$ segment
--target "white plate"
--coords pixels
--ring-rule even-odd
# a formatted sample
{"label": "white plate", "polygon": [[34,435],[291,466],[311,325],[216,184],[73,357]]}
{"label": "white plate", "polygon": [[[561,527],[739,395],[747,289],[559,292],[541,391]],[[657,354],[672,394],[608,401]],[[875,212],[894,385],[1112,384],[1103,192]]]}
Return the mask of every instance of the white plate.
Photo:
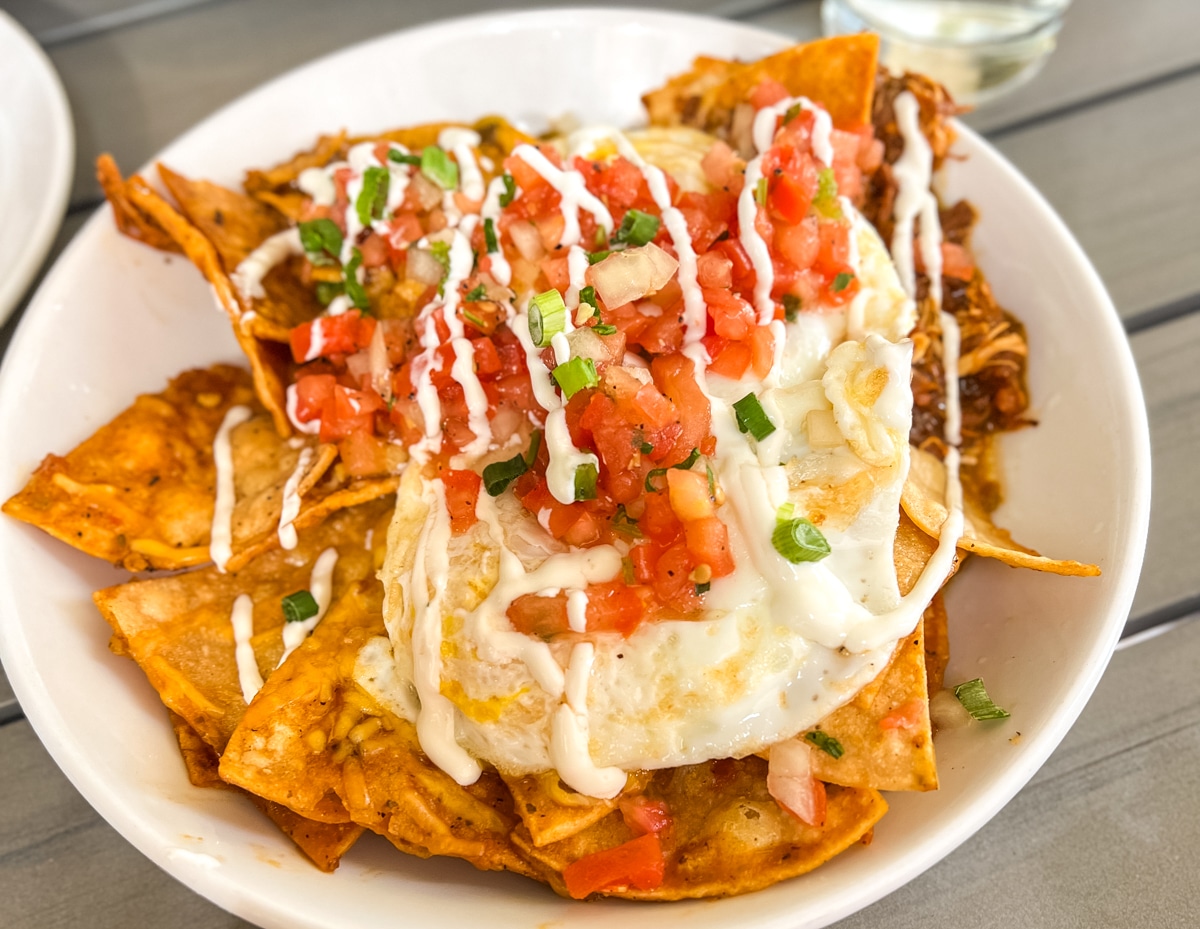
{"label": "white plate", "polygon": [[[395,924],[442,929],[600,926],[618,915],[628,929],[820,926],[853,912],[911,879],[959,845],[1015,795],[1057,745],[1093,691],[1121,630],[1140,570],[1149,506],[1148,438],[1143,403],[1127,342],[1097,276],[1059,219],[1023,178],[984,143],[965,129],[959,147],[968,160],[950,163],[945,189],[951,196],[968,194],[982,211],[977,248],[998,294],[1029,326],[1034,413],[1042,424],[1006,441],[1010,501],[1002,515],[1019,537],[1046,551],[1097,562],[1105,569],[1100,579],[1063,579],[986,563],[970,564],[952,592],[952,681],[984,674],[991,694],[1014,714],[1008,721],[947,732],[937,742],[943,788],[934,795],[895,795],[870,848],[855,848],[809,875],[742,898],[668,905],[569,903],[512,874],[480,874],[461,862],[408,859],[376,840],[360,844],[332,877],[318,874],[238,796],[189,787],[161,706],[134,664],[108,654],[106,629],[89,600],[93,588],[120,580],[119,574],[14,521],[0,521],[0,651],[26,713],[53,756],[95,808],[152,860],[195,890],[245,918],[268,927],[363,927]],[[779,36],[728,23],[660,12],[577,10],[482,16],[399,33],[335,54],[274,81],[215,115],[169,147],[161,159],[182,172],[236,185],[246,166],[270,164],[307,145],[323,130],[369,131],[426,120],[508,113],[536,127],[565,112],[628,126],[642,119],[638,96],[703,52],[753,58],[785,44]],[[143,391],[156,390],[183,367],[238,358],[236,347],[201,278],[190,265],[119,237],[104,210],[73,241],[31,305],[0,373],[0,432],[7,451],[0,472],[0,494],[15,493],[47,450],[67,451]]]}
{"label": "white plate", "polygon": [[0,323],[6,320],[28,287],[52,243],[65,211],[73,172],[74,138],[68,103],[57,75],[41,47],[6,13],[0,9],[0,156],[0,250]]}

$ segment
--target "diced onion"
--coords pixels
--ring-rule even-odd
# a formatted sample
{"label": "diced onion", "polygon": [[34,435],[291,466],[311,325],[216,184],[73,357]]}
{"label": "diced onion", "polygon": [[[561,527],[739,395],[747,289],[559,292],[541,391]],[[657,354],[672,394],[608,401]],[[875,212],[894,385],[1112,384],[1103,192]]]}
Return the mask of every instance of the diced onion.
{"label": "diced onion", "polygon": [[814,449],[826,449],[839,447],[845,442],[832,411],[822,409],[809,411],[806,418],[806,429],[809,445]]}
{"label": "diced onion", "polygon": [[[588,327],[584,326],[571,331],[567,336],[571,357],[591,359],[596,365],[604,364],[621,363],[624,355],[624,341],[614,336],[603,338]],[[621,343],[619,347],[614,344],[619,341]]]}
{"label": "diced onion", "polygon": [[386,401],[391,397],[391,386],[390,367],[384,333],[384,326],[376,324],[375,328],[367,350],[369,362],[369,368],[372,385]]}
{"label": "diced onion", "polygon": [[541,235],[536,226],[527,221],[518,221],[512,223],[507,229],[508,234],[521,256],[531,262],[540,261],[545,255],[545,251],[542,241]]}
{"label": "diced onion", "polygon": [[588,269],[587,280],[595,289],[598,296],[608,308],[614,308],[657,292],[671,280],[678,268],[678,261],[655,244],[651,243],[643,246],[614,252],[602,261]]}
{"label": "diced onion", "polygon": [[810,747],[797,739],[789,739],[771,746],[768,764],[767,787],[769,793],[779,805],[805,823],[815,826],[823,826],[825,818],[825,786],[813,778]]}
{"label": "diced onion", "polygon": [[408,278],[427,285],[439,285],[445,275],[445,267],[429,250],[409,247],[406,254],[406,272]]}
{"label": "diced onion", "polygon": [[422,211],[429,211],[438,206],[442,203],[443,191],[438,185],[420,172],[413,174],[408,189]]}

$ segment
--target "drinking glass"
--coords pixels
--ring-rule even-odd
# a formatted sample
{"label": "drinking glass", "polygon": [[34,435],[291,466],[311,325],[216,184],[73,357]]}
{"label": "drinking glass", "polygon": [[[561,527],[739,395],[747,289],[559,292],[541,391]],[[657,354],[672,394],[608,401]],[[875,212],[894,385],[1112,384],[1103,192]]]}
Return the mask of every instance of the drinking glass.
{"label": "drinking glass", "polygon": [[960,103],[981,105],[1029,80],[1036,74],[1052,50],[1070,0],[823,0],[821,12],[825,35],[852,33],[867,29],[881,35],[881,61],[892,71],[920,71],[942,82]]}

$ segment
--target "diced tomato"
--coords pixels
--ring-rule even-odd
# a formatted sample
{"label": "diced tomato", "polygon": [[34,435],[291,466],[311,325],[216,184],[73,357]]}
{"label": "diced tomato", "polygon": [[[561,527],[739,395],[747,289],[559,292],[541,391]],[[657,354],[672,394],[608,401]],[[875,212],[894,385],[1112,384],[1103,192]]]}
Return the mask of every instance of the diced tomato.
{"label": "diced tomato", "polygon": [[587,855],[573,862],[564,869],[563,876],[568,891],[574,899],[583,899],[596,891],[623,886],[628,886],[641,890],[650,890],[661,886],[665,865],[660,839],[655,833],[647,833],[618,846]]}
{"label": "diced tomato", "polygon": [[362,256],[362,267],[367,268],[374,268],[382,266],[389,262],[390,254],[387,239],[377,233],[373,233],[358,246]]}
{"label": "diced tomato", "polygon": [[974,276],[974,264],[970,255],[961,245],[949,242],[942,242],[943,275],[961,280],[968,281]]}
{"label": "diced tomato", "polygon": [[915,728],[923,724],[926,710],[924,702],[919,700],[912,700],[898,706],[881,719],[879,723],[880,728],[885,730],[905,728]]}
{"label": "diced tomato", "polygon": [[616,582],[602,585],[593,585],[587,588],[587,596],[586,619],[588,632],[610,631],[617,632],[624,636],[630,635],[641,623],[645,609],[642,599],[638,594],[623,583]]}
{"label": "diced tomato", "polygon": [[733,340],[742,340],[746,338],[757,323],[757,314],[749,302],[728,290],[708,288],[703,288],[702,292],[717,335]]}
{"label": "diced tomato", "polygon": [[774,241],[776,252],[798,272],[810,268],[816,260],[820,249],[820,241],[817,220],[813,217],[807,217],[796,223],[776,227]]}
{"label": "diced tomato", "polygon": [[673,823],[666,802],[661,799],[652,799],[643,795],[628,797],[622,797],[618,804],[627,827],[636,834],[650,834],[661,835],[670,829]]}
{"label": "diced tomato", "polygon": [[757,326],[751,333],[749,341],[752,353],[751,364],[756,377],[766,378],[774,364],[775,358],[775,334],[769,326]]}
{"label": "diced tomato", "polygon": [[639,527],[645,537],[663,547],[668,546],[678,539],[682,531],[682,525],[670,505],[668,494],[661,492],[647,494],[644,498],[644,511],[639,520]]}
{"label": "diced tomato", "polygon": [[336,377],[328,374],[302,376],[296,383],[296,419],[303,424],[320,418],[327,402],[329,401],[336,383]]}
{"label": "diced tomato", "polygon": [[374,318],[365,316],[355,309],[336,316],[326,316],[295,326],[290,333],[290,342],[293,359],[299,364],[319,357],[329,357],[336,354],[351,354],[368,346],[377,323]]}
{"label": "diced tomato", "polygon": [[798,739],[789,739],[772,746],[768,763],[767,788],[770,794],[782,808],[806,824],[817,827],[823,826],[826,818],[826,796],[825,785],[813,776],[811,768],[811,750],[806,743]]}
{"label": "diced tomato", "polygon": [[738,239],[731,237],[715,244],[714,248],[731,260],[733,279],[735,287],[744,290],[752,286],[755,278],[753,266],[747,253]]}
{"label": "diced tomato", "polygon": [[735,380],[740,379],[749,368],[752,360],[752,349],[748,343],[730,341],[717,336],[706,336],[703,340],[711,360],[707,371]]}
{"label": "diced tomato", "polygon": [[727,290],[733,286],[732,273],[732,262],[726,255],[715,252],[707,252],[698,256],[697,263],[697,281],[702,288]]}
{"label": "diced tomato", "polygon": [[667,471],[668,498],[672,509],[676,515],[685,525],[685,532],[689,522],[714,517],[715,505],[709,494],[706,475],[695,471],[686,471],[672,468]]}
{"label": "diced tomato", "polygon": [[723,577],[732,573],[736,567],[730,550],[727,526],[714,514],[708,517],[686,522],[684,526],[686,546],[699,564],[705,564],[711,569],[713,577]]}
{"label": "diced tomato", "polygon": [[577,514],[573,522],[563,530],[559,538],[569,545],[577,547],[584,547],[594,544],[600,540],[603,528],[601,523],[594,514],[585,509],[579,508],[573,511]]}
{"label": "diced tomato", "polygon": [[791,175],[784,174],[776,178],[771,187],[768,202],[769,209],[781,219],[790,224],[798,223],[805,218],[811,203],[811,193],[803,188]]}
{"label": "diced tomato", "polygon": [[635,546],[630,550],[629,557],[632,563],[634,575],[637,581],[642,584],[648,584],[652,582],[654,574],[653,570],[655,558],[654,547],[648,544],[640,544]]}
{"label": "diced tomato", "polygon": [[818,224],[819,246],[815,266],[821,273],[832,276],[846,268],[849,255],[849,227],[841,222],[824,222]]}
{"label": "diced tomato", "polygon": [[361,477],[385,473],[389,470],[388,445],[387,441],[365,431],[355,431],[338,443],[339,457],[348,474],[352,477]]}
{"label": "diced tomato", "polygon": [[393,261],[396,257],[395,252],[403,252],[410,244],[419,240],[424,235],[424,231],[416,214],[410,211],[406,211],[395,214],[389,224],[388,244],[393,251]]}
{"label": "diced tomato", "polygon": [[481,486],[481,477],[472,470],[445,469],[440,474],[445,490],[446,504],[450,514],[452,532],[459,534],[466,532],[476,521],[476,508]]}
{"label": "diced tomato", "polygon": [[478,376],[484,378],[497,374],[502,370],[501,360],[496,348],[491,339],[485,338],[471,339],[471,345],[473,350],[475,369]]}
{"label": "diced tomato", "polygon": [[680,542],[667,549],[660,557],[655,565],[653,587],[660,600],[668,606],[688,614],[698,609],[701,603],[690,575],[697,563],[685,545]]}
{"label": "diced tomato", "polygon": [[532,594],[519,596],[509,605],[506,615],[516,630],[532,637],[546,639],[569,631],[566,597],[562,595],[554,597],[544,597]]}
{"label": "diced tomato", "polygon": [[[741,161],[731,147],[723,141],[716,141],[705,155],[701,163],[706,178],[714,188],[730,190],[735,193],[740,192],[743,175]],[[738,183],[738,191],[732,191],[734,183]]]}
{"label": "diced tomato", "polygon": [[670,454],[661,461],[667,465],[676,464],[686,459],[710,431],[711,413],[707,398],[700,389],[695,379],[693,361],[682,354],[655,357],[651,363],[651,373],[658,388],[675,405],[682,428]]}
{"label": "diced tomato", "polygon": [[322,442],[339,441],[358,431],[374,432],[375,413],[385,408],[382,399],[373,389],[356,390],[337,383],[333,388],[321,412],[321,427],[319,435]]}

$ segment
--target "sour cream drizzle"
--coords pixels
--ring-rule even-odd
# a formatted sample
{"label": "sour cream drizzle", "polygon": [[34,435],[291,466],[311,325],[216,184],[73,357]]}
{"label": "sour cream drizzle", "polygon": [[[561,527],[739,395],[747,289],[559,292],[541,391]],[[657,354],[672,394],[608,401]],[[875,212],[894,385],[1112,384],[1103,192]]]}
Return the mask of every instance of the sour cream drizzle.
{"label": "sour cream drizzle", "polygon": [[315,563],[310,577],[309,590],[317,604],[317,613],[306,620],[295,622],[285,622],[282,631],[284,650],[277,667],[282,665],[290,655],[311,633],[326,613],[331,601],[333,572],[339,556],[336,548],[330,547],[323,551]]}
{"label": "sour cream drizzle", "polygon": [[263,299],[266,295],[261,282],[273,267],[292,256],[305,254],[298,227],[292,227],[270,236],[244,259],[239,264],[231,276],[232,281],[243,299],[248,302],[252,299]]}
{"label": "sour cream drizzle", "polygon": [[241,594],[235,599],[232,610],[231,619],[235,645],[235,657],[239,678],[239,684],[245,701],[248,705],[254,698],[262,687],[264,682],[260,672],[251,642],[253,634],[253,599],[247,594]]}
{"label": "sour cream drizzle", "polygon": [[300,452],[297,464],[285,484],[277,533],[279,538],[281,547],[286,550],[294,550],[298,541],[297,534],[293,524],[300,511],[301,499],[297,491],[300,483],[307,472],[314,455],[313,448],[305,447]]}
{"label": "sour cream drizzle", "polygon": [[415,686],[421,704],[415,725],[422,748],[435,764],[461,785],[474,783],[482,772],[481,765],[455,741],[455,707],[441,691],[442,600],[448,583],[449,567],[450,525],[443,482],[438,478],[425,483],[424,500],[430,511],[418,538],[412,575],[411,592],[413,611],[412,642]]}
{"label": "sour cream drizzle", "polygon": [[497,244],[496,251],[488,253],[490,260],[490,274],[497,283],[507,287],[511,282],[512,271],[500,244],[500,234],[499,221],[501,210],[499,200],[506,190],[502,177],[498,177],[492,179],[488,186],[481,211],[481,219],[485,222],[490,219]]}
{"label": "sour cream drizzle", "polygon": [[961,411],[958,375],[960,332],[955,317],[941,308],[941,230],[936,198],[930,189],[932,173],[932,152],[920,128],[918,100],[907,90],[895,98],[894,107],[897,123],[905,143],[904,151],[892,168],[898,185],[892,253],[906,291],[915,298],[916,282],[912,245],[914,221],[919,214],[921,222],[919,244],[929,283],[929,296],[938,310],[943,336],[943,363],[945,383],[946,497],[947,516],[940,530],[938,546],[909,597],[931,599],[951,569],[964,526],[962,491],[960,476]]}
{"label": "sour cream drizzle", "polygon": [[591,797],[607,799],[617,796],[626,785],[627,774],[618,767],[597,767],[591,757],[589,745],[589,725],[587,703],[588,684],[595,655],[595,646],[590,642],[579,642],[573,647],[566,675],[563,703],[556,709],[551,722],[550,758],[561,779],[570,787]]}
{"label": "sour cream drizzle", "polygon": [[560,209],[565,222],[559,244],[564,247],[577,244],[581,234],[578,216],[579,209],[584,209],[593,216],[597,224],[610,233],[614,227],[611,214],[605,205],[587,189],[582,174],[572,169],[559,169],[545,155],[532,145],[522,144],[513,149],[513,155],[520,158],[540,175],[561,195]]}
{"label": "sour cream drizzle", "polygon": [[210,555],[219,573],[225,573],[225,566],[232,554],[232,515],[235,502],[235,489],[230,435],[233,429],[248,420],[252,415],[249,407],[238,405],[228,410],[216,435],[213,447],[213,456],[216,473],[216,490],[210,538]]}
{"label": "sour cream drizzle", "polygon": [[760,325],[767,325],[774,319],[775,307],[771,294],[774,283],[774,271],[768,246],[756,228],[758,205],[755,197],[759,182],[762,178],[762,157],[771,146],[776,133],[776,121],[795,105],[814,114],[812,145],[814,156],[827,167],[831,166],[833,155],[831,140],[832,122],[828,113],[804,97],[785,99],[774,105],[759,110],[754,119],[752,137],[758,154],[746,164],[744,185],[738,200],[739,240],[749,256],[756,275],[754,291],[754,303],[758,312]]}

